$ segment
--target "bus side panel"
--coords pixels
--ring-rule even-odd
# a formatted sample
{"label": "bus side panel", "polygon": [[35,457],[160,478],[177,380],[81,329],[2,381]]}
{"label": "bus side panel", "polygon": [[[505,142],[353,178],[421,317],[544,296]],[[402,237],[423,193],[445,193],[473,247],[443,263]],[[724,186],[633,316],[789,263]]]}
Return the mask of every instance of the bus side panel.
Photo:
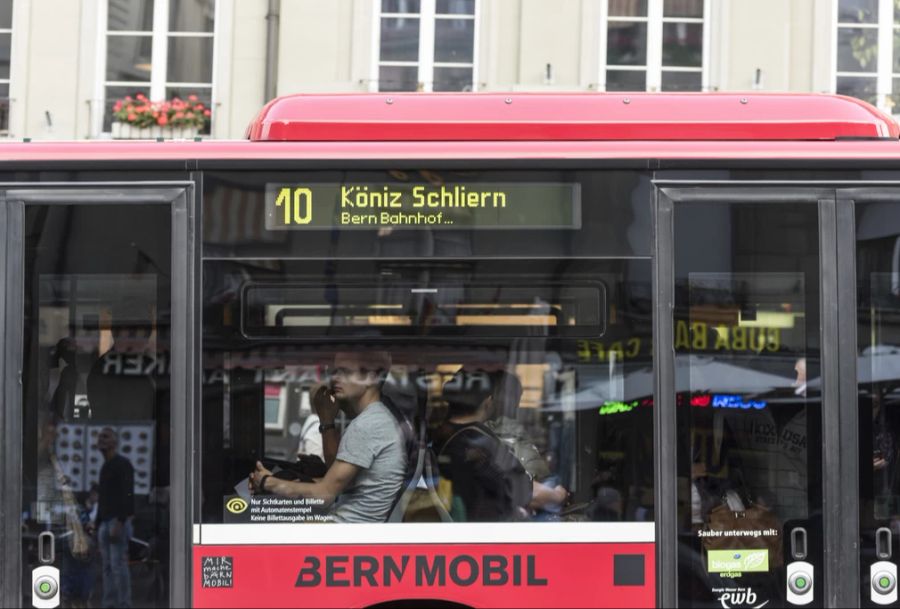
{"label": "bus side panel", "polygon": [[194,607],[363,607],[400,599],[433,599],[483,607],[652,607],[655,603],[654,543],[465,544],[290,546],[256,545],[215,546],[194,546]]}

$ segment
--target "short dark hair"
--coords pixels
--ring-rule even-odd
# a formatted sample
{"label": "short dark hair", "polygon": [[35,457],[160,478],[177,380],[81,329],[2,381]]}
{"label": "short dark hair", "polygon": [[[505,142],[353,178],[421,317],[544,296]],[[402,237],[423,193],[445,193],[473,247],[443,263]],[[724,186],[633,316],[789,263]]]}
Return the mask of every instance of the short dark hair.
{"label": "short dark hair", "polygon": [[448,412],[450,416],[455,416],[471,414],[477,411],[485,399],[492,396],[493,379],[489,373],[483,370],[469,371],[460,368],[443,386],[443,395],[448,404]]}

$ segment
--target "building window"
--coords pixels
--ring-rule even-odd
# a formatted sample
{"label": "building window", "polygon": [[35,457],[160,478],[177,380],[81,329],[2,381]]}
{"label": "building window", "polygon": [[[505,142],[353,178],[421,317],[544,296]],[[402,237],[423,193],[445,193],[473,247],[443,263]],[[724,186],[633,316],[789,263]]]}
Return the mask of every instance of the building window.
{"label": "building window", "polygon": [[477,79],[477,14],[479,0],[382,0],[378,16],[378,29],[375,73],[371,89],[376,91],[475,91]]}
{"label": "building window", "polygon": [[112,107],[117,99],[142,94],[155,102],[177,97],[185,99],[194,94],[208,109],[212,106],[214,34],[216,0],[108,0],[106,20],[106,40],[102,131],[109,132],[112,120]]}
{"label": "building window", "polygon": [[8,135],[9,125],[10,90],[10,76],[12,29],[12,14],[13,0],[0,0],[0,135]]}
{"label": "building window", "polygon": [[869,102],[888,112],[900,112],[897,106],[900,101],[900,3],[893,0],[836,0],[836,46],[834,90],[839,94],[852,96]]}
{"label": "building window", "polygon": [[605,27],[605,39],[601,53],[605,55],[601,88],[607,91],[701,91],[707,88],[706,54],[708,33],[705,22],[709,0],[608,0],[606,4]]}

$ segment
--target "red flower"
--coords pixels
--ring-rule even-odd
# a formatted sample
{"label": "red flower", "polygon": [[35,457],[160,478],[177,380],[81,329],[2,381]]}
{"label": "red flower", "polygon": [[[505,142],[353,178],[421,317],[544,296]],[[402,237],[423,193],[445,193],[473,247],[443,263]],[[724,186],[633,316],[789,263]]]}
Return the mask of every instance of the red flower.
{"label": "red flower", "polygon": [[165,126],[168,122],[168,118],[164,116],[160,116],[157,120],[157,124],[161,126]]}
{"label": "red flower", "polygon": [[192,94],[188,96],[188,100],[194,102],[198,101],[198,97],[197,96]]}
{"label": "red flower", "polygon": [[128,113],[127,119],[130,121],[134,121],[137,119],[137,115],[134,113],[130,113],[129,115]]}
{"label": "red flower", "polygon": [[205,115],[203,116],[210,117],[211,115],[211,114],[210,110],[204,110],[203,114]]}

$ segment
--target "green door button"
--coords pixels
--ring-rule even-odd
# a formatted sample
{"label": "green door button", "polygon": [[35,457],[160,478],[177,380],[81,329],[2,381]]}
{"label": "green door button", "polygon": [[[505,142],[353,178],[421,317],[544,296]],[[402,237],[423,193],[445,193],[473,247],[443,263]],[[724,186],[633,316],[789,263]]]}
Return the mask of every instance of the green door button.
{"label": "green door button", "polygon": [[875,574],[873,578],[873,589],[880,594],[886,595],[891,593],[895,589],[896,583],[896,578],[889,572],[882,571]]}
{"label": "green door button", "polygon": [[812,587],[812,577],[806,572],[796,572],[788,579],[788,586],[793,593],[800,595],[809,593]]}
{"label": "green door button", "polygon": [[54,578],[45,575],[37,579],[34,584],[34,591],[36,596],[44,600],[52,599],[58,593],[58,584]]}

